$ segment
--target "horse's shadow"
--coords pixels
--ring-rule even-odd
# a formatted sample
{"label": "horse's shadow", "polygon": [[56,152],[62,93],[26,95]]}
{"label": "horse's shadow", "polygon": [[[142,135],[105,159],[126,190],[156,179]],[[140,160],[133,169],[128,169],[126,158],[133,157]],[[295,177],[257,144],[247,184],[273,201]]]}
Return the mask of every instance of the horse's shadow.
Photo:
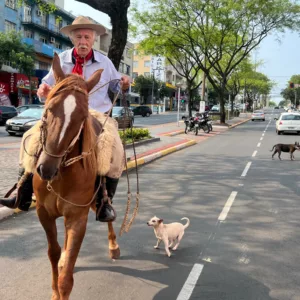
{"label": "horse's shadow", "polygon": [[[195,261],[195,254],[192,248],[180,248],[170,259],[162,253],[163,249],[157,250],[153,249],[154,253],[145,253],[141,259],[134,256],[123,256],[122,259],[112,265],[100,266],[87,266],[89,267],[80,266],[75,268],[74,273],[85,271],[106,271],[133,277],[145,282],[145,285],[151,285],[151,281],[155,287],[167,286],[162,288],[153,296],[152,300],[172,299],[176,299],[190,273],[194,263],[199,263],[204,265],[203,270],[196,284],[192,295],[195,298],[204,300],[211,299],[225,299],[262,300],[274,300],[269,295],[270,289],[260,282],[248,276],[243,273],[229,268],[222,264],[209,263],[201,260]],[[162,268],[155,268],[151,269],[147,268],[134,269],[130,267],[130,260],[141,260],[154,262],[162,265]]]}

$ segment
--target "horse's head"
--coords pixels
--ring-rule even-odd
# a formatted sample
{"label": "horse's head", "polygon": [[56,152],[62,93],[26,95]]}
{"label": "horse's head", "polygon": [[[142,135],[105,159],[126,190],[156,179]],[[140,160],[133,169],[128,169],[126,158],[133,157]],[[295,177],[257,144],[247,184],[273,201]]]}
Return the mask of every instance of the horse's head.
{"label": "horse's head", "polygon": [[[49,94],[46,101],[45,112],[42,120],[41,133],[41,141],[43,148],[37,164],[37,172],[43,180],[51,180],[56,176],[63,159],[71,152],[74,146],[81,136],[89,137],[89,145],[95,136],[90,125],[88,106],[88,94],[99,81],[103,70],[97,70],[87,82],[82,77],[73,74],[65,75],[61,68],[59,58],[55,53],[52,66],[56,84]],[[85,145],[81,145],[81,150],[83,153]]]}

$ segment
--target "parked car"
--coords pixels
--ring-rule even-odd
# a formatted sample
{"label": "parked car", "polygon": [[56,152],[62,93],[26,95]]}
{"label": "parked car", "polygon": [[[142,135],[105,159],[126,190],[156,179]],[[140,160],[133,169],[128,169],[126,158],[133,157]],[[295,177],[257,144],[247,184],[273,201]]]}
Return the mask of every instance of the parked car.
{"label": "parked car", "polygon": [[0,106],[1,123],[1,124],[5,124],[5,122],[9,119],[14,117],[18,115],[18,113],[15,107],[13,106]]}
{"label": "parked car", "polygon": [[275,121],[276,119],[276,132],[279,136],[281,133],[288,132],[297,132],[299,135],[300,131],[300,113],[294,112],[290,112],[292,113],[286,112],[288,113],[283,113],[278,117],[280,118],[274,118]]}
{"label": "parked car", "polygon": [[152,113],[152,111],[150,107],[145,105],[139,105],[141,106],[133,107],[132,110],[135,116],[136,115],[142,115],[142,117],[150,117],[150,116]]}
{"label": "parked car", "polygon": [[130,108],[126,107],[118,106],[114,106],[112,112],[112,117],[117,120],[119,126],[119,130],[121,128],[129,128],[133,125],[134,121],[134,114],[132,110]]}
{"label": "parked car", "polygon": [[18,115],[6,121],[6,131],[11,135],[22,134],[28,130],[38,122],[42,117],[42,115],[44,111],[43,107],[37,107],[33,108],[30,108],[24,111]]}
{"label": "parked car", "polygon": [[220,110],[220,109],[219,105],[214,105],[211,109],[212,112],[219,112]]}
{"label": "parked car", "polygon": [[21,113],[26,110],[30,108],[41,107],[43,108],[45,106],[42,104],[29,104],[25,105],[19,106],[15,109],[17,109],[18,114]]}
{"label": "parked car", "polygon": [[275,107],[273,108],[275,109],[279,109],[279,107],[277,106]]}
{"label": "parked car", "polygon": [[255,120],[260,120],[265,121],[265,116],[264,112],[260,110],[257,110],[253,112],[251,117],[253,122]]}

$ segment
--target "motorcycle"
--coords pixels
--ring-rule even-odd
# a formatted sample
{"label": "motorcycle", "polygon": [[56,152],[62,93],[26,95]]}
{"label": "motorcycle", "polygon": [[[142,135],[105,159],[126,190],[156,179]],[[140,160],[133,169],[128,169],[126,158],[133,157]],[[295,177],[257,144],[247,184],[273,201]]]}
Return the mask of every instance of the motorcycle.
{"label": "motorcycle", "polygon": [[206,122],[205,118],[201,118],[200,116],[197,116],[193,117],[189,117],[191,118],[183,117],[186,128],[185,129],[185,134],[187,134],[189,132],[195,132],[195,135],[198,135],[199,129],[203,129],[204,132],[207,133],[210,131],[207,123]]}
{"label": "motorcycle", "polygon": [[208,112],[204,112],[203,115],[204,118],[209,128],[209,131],[213,131],[212,122],[212,121],[209,116],[209,113]]}

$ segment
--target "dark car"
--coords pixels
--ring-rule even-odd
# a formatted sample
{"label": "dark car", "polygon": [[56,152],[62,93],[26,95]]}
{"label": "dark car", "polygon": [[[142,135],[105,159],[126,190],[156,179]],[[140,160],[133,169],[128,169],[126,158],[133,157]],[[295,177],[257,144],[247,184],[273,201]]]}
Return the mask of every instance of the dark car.
{"label": "dark car", "polygon": [[30,108],[24,111],[15,117],[6,121],[6,130],[10,135],[21,134],[22,134],[28,130],[38,122],[42,117],[42,115],[44,111],[43,107],[37,107],[33,108]]}
{"label": "dark car", "polygon": [[15,109],[17,109],[18,114],[21,113],[26,110],[30,108],[42,107],[43,109],[44,105],[42,104],[29,104],[25,105],[19,106]]}
{"label": "dark car", "polygon": [[275,107],[273,108],[275,109],[279,109],[279,107],[277,106]]}
{"label": "dark car", "polygon": [[142,115],[142,117],[149,117],[152,113],[152,111],[150,107],[148,106],[143,105],[135,107],[132,110],[135,116],[136,115]]}
{"label": "dark car", "polygon": [[130,108],[119,106],[114,106],[112,112],[112,117],[117,120],[119,128],[129,128],[133,125],[134,121],[134,114]]}
{"label": "dark car", "polygon": [[5,124],[5,122],[9,119],[14,117],[18,115],[18,113],[15,107],[13,106],[0,106],[0,113],[1,117],[0,120],[1,124]]}

